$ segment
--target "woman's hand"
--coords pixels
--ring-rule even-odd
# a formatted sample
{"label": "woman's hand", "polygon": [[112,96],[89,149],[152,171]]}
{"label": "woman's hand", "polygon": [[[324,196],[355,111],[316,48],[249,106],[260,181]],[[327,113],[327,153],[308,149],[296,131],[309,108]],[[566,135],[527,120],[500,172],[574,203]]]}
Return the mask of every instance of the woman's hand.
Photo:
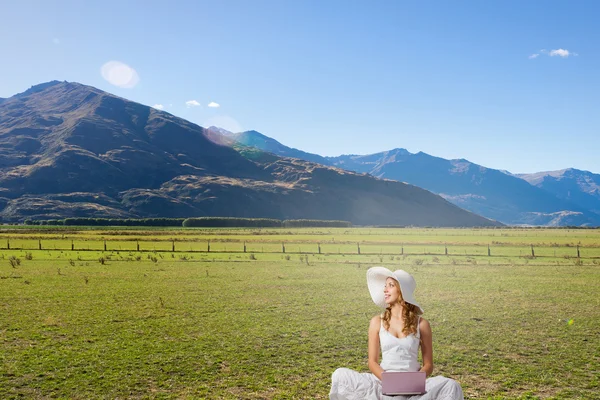
{"label": "woman's hand", "polygon": [[371,372],[380,380],[384,371],[381,367],[379,363],[380,342],[379,337],[379,333],[381,325],[381,316],[376,316],[371,319],[368,334],[368,366]]}

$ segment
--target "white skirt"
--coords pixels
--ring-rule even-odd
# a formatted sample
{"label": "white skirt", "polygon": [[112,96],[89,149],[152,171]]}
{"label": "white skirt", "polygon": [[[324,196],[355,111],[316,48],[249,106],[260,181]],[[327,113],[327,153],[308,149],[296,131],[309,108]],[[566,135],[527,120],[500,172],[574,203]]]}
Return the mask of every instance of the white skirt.
{"label": "white skirt", "polygon": [[371,373],[362,373],[346,368],[338,368],[332,375],[332,384],[329,396],[330,400],[440,400],[464,400],[464,396],[460,384],[452,379],[441,376],[435,376],[426,380],[426,393],[421,395],[405,396],[384,396],[381,392],[381,382],[376,376]]}

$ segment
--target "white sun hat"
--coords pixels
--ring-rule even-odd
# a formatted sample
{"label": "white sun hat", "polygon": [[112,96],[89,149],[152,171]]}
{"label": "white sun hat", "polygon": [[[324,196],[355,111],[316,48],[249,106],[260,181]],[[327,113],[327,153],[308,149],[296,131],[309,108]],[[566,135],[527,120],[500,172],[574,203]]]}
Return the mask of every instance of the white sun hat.
{"label": "white sun hat", "polygon": [[414,292],[416,287],[416,283],[414,279],[410,274],[403,270],[397,270],[393,272],[383,267],[371,267],[367,272],[367,283],[370,294],[375,304],[380,307],[385,309],[387,306],[384,295],[384,290],[386,279],[391,277],[399,282],[401,293],[405,302],[412,304],[419,308],[422,315],[424,311],[414,298]]}

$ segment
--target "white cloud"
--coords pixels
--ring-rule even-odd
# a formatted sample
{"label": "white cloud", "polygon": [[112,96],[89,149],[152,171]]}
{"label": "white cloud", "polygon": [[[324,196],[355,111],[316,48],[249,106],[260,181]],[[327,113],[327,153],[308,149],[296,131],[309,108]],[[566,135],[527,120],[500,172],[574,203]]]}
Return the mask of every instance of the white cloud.
{"label": "white cloud", "polygon": [[570,56],[578,56],[578,54],[565,49],[560,48],[558,49],[550,50],[542,49],[537,53],[533,54],[529,56],[529,59],[533,59],[538,57],[540,53],[552,57],[558,56],[562,58],[566,58]]}
{"label": "white cloud", "polygon": [[573,53],[571,53],[567,50],[563,49],[557,49],[555,50],[551,50],[549,53],[550,56],[559,56],[565,58],[571,56],[569,55],[573,55]]}
{"label": "white cloud", "polygon": [[220,106],[221,105],[215,102],[210,102],[208,105],[208,107],[213,108],[219,108]]}
{"label": "white cloud", "polygon": [[163,110],[164,109],[164,105],[160,104],[156,104],[152,106],[154,108],[159,110]]}
{"label": "white cloud", "polygon": [[197,107],[201,105],[198,101],[194,100],[188,100],[190,101],[186,101],[186,103],[185,103],[188,108],[193,107]]}
{"label": "white cloud", "polygon": [[101,66],[101,73],[104,79],[115,86],[123,88],[132,88],[136,86],[140,79],[136,71],[128,65],[118,61],[110,61]]}

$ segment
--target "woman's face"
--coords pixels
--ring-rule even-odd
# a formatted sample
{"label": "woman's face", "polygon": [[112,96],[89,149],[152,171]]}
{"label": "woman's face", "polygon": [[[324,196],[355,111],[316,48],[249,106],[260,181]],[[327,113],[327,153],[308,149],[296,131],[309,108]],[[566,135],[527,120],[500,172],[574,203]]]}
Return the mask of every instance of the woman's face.
{"label": "woman's face", "polygon": [[384,296],[386,304],[392,305],[398,302],[401,297],[401,293],[398,281],[392,278],[387,278],[384,289]]}

